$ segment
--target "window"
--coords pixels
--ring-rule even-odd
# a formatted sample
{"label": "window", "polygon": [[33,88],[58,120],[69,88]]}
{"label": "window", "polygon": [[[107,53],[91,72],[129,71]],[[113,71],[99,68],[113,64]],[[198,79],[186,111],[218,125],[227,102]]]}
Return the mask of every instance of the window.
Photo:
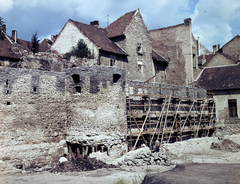
{"label": "window", "polygon": [[142,61],[138,61],[138,71],[142,73],[143,71],[143,62]]}
{"label": "window", "polygon": [[114,55],[110,55],[110,66],[115,66],[116,62],[116,56]]}
{"label": "window", "polygon": [[137,43],[137,53],[141,55],[143,54],[143,49],[141,43]]}
{"label": "window", "polygon": [[76,88],[75,86],[76,92],[81,93],[81,87],[80,86],[76,86]]}
{"label": "window", "polygon": [[237,117],[237,103],[236,99],[231,99],[229,100],[228,101],[229,113],[229,117]]}
{"label": "window", "polygon": [[117,74],[113,74],[113,83],[117,83],[118,81],[121,77],[121,75]]}
{"label": "window", "polygon": [[77,74],[73,74],[72,77],[74,81],[74,83],[80,83],[80,76]]}
{"label": "window", "polygon": [[115,66],[115,59],[110,59],[110,66]]}

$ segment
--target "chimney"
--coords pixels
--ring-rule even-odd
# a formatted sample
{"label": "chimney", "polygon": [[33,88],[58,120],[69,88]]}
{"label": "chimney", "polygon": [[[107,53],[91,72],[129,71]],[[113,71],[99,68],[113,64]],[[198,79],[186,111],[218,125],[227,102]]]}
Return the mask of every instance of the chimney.
{"label": "chimney", "polygon": [[188,19],[184,19],[184,26],[190,26],[191,24],[191,18],[186,18]]}
{"label": "chimney", "polygon": [[220,50],[220,44],[218,44],[218,50]]}
{"label": "chimney", "polygon": [[98,28],[99,26],[99,21],[95,20],[95,21],[90,22],[90,25],[92,25]]}
{"label": "chimney", "polygon": [[216,53],[217,45],[213,45],[213,54],[215,54]]}
{"label": "chimney", "polygon": [[4,24],[3,23],[2,28],[3,31],[6,35],[6,25]]}
{"label": "chimney", "polygon": [[200,37],[198,37],[197,42],[197,56],[200,56]]}
{"label": "chimney", "polygon": [[14,41],[15,44],[17,41],[17,31],[16,30],[12,30],[12,37]]}

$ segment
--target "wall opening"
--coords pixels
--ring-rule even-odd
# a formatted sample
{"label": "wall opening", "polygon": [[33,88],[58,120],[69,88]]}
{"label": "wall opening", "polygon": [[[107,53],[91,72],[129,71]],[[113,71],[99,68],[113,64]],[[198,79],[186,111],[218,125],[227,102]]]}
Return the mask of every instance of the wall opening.
{"label": "wall opening", "polygon": [[7,105],[11,105],[11,102],[9,101],[7,101]]}
{"label": "wall opening", "polygon": [[229,117],[238,117],[237,112],[237,100],[235,99],[232,99],[228,100],[229,113]]}
{"label": "wall opening", "polygon": [[73,74],[72,77],[74,81],[74,83],[80,83],[80,76],[77,74]]}
{"label": "wall opening", "polygon": [[33,92],[37,92],[37,88],[35,87],[33,87]]}
{"label": "wall opening", "polygon": [[78,93],[81,93],[81,87],[80,86],[76,86],[75,88]]}
{"label": "wall opening", "polygon": [[7,78],[6,82],[6,86],[7,88],[9,84],[9,80]]}
{"label": "wall opening", "polygon": [[120,78],[121,78],[121,75],[119,74],[113,74],[113,83],[117,83]]}

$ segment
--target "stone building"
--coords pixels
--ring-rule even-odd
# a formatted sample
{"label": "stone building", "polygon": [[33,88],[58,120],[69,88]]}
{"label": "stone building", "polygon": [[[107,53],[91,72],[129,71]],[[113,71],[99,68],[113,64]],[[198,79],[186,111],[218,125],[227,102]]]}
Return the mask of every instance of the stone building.
{"label": "stone building", "polygon": [[91,22],[90,26],[70,19],[61,31],[56,40],[52,45],[51,50],[56,51],[60,54],[64,54],[71,50],[74,45],[75,47],[80,38],[83,40],[94,55],[94,62],[81,62],[79,66],[91,66],[95,65],[119,67],[126,70],[126,78],[131,80],[146,81],[157,73],[166,69],[168,62],[155,51],[153,53],[152,45],[152,41],[146,26],[143,20],[139,10],[136,10],[125,14],[112,23],[104,29],[98,27],[98,21]]}
{"label": "stone building", "polygon": [[201,72],[196,81],[195,85],[204,89],[208,90],[209,94],[213,96],[216,106],[216,117],[218,122],[222,129],[224,129],[225,133],[231,134],[235,133],[239,133],[240,104],[239,102],[240,98],[239,83],[239,72],[240,66],[239,68],[240,43],[239,34],[227,43],[220,49],[220,45],[213,45],[213,54],[199,56],[199,69]]}
{"label": "stone building", "polygon": [[188,85],[194,81],[194,75],[193,70],[197,68],[198,66],[197,56],[204,53],[210,53],[204,46],[200,44],[200,41],[195,39],[192,34],[192,26],[191,19],[184,19],[184,23],[172,26],[149,31],[151,37],[153,41],[152,46],[154,50],[165,58],[170,63],[166,70],[166,79],[167,83],[171,84],[180,85]]}

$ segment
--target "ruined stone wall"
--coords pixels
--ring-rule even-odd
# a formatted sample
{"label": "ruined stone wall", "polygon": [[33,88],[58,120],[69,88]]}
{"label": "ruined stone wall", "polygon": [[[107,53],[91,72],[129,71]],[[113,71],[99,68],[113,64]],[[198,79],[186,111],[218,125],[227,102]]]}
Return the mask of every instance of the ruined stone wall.
{"label": "ruined stone wall", "polygon": [[240,36],[236,36],[233,40],[228,43],[223,47],[222,48],[222,52],[225,54],[235,57],[239,59],[240,55]]}
{"label": "ruined stone wall", "polygon": [[193,40],[192,42],[191,23],[191,19],[184,19],[185,23],[178,25],[160,29],[154,30],[149,31],[151,37],[153,41],[152,47],[156,52],[160,54],[170,62],[166,70],[167,76],[167,83],[175,85],[187,85],[193,81],[193,55],[192,48]]}
{"label": "ruined stone wall", "polygon": [[65,74],[63,73],[48,72],[32,70],[8,68],[9,67],[0,67],[0,118],[1,134],[0,138],[1,146],[0,160],[7,160],[16,164],[22,164],[24,160],[28,162],[27,166],[34,166],[48,163],[57,162],[60,156],[67,151],[64,147],[65,143],[66,121],[67,116],[66,112],[65,99]]}
{"label": "ruined stone wall", "polygon": [[92,67],[88,67],[74,68],[66,70],[67,76],[67,110],[68,114],[67,127],[67,133],[66,140],[71,143],[76,143],[82,146],[92,146],[103,145],[107,147],[123,142],[127,132],[126,112],[125,85],[125,71],[119,68],[111,67],[94,66]]}

